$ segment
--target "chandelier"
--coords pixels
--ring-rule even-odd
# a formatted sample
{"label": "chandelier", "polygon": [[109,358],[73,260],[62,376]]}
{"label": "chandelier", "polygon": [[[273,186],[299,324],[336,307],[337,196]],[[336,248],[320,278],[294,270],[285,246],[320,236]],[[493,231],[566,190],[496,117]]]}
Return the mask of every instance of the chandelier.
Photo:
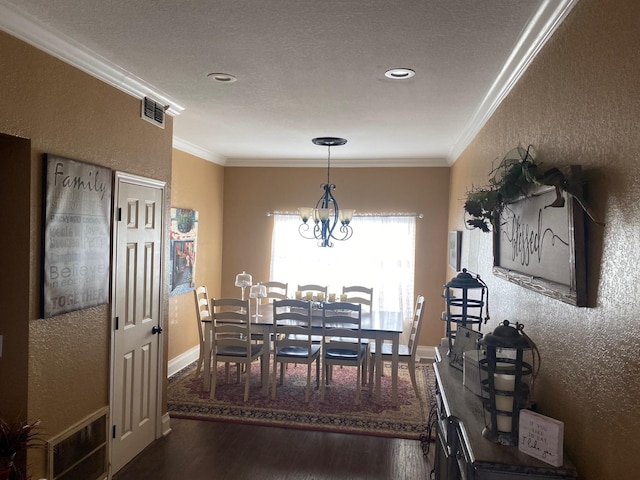
{"label": "chandelier", "polygon": [[[330,182],[330,173],[331,147],[347,144],[347,139],[331,137],[319,137],[311,140],[314,144],[328,147],[327,182],[320,186],[325,190],[314,208],[310,207],[302,207],[298,209],[303,223],[299,227],[299,234],[306,239],[317,239],[319,247],[333,247],[333,240],[341,241],[348,240],[352,235],[353,231],[350,223],[354,213],[353,209],[340,210],[337,202],[331,191],[337,187]],[[313,224],[309,223],[309,219],[313,219]]]}

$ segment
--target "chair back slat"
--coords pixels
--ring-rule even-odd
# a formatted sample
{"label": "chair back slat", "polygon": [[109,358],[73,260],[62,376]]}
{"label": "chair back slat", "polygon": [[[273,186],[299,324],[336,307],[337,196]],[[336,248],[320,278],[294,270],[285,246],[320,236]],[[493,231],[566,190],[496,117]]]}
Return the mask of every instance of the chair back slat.
{"label": "chair back slat", "polygon": [[326,296],[329,287],[316,284],[308,284],[300,285],[299,283],[298,287],[298,291],[299,291],[303,292],[303,294],[308,291],[318,293],[324,293]]}
{"label": "chair back slat", "polygon": [[370,307],[371,307],[373,298],[373,288],[366,287],[362,286],[343,286],[342,293],[347,296],[346,301],[350,303],[356,303]]}
{"label": "chair back slat", "polygon": [[424,297],[420,294],[416,299],[413,316],[410,335],[409,337],[408,346],[410,352],[412,356],[416,355],[418,342],[421,329],[424,312]]}
{"label": "chair back slat", "polygon": [[267,297],[264,299],[268,302],[274,299],[282,300],[288,298],[288,283],[281,282],[277,281],[269,281],[260,283],[265,286],[267,290]]}

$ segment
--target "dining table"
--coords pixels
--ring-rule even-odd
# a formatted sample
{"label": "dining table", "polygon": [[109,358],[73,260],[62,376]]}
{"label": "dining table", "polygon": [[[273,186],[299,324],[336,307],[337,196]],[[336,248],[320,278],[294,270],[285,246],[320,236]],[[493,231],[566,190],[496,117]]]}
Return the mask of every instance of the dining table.
{"label": "dining table", "polygon": [[[375,401],[381,404],[382,350],[382,344],[386,341],[390,342],[392,347],[391,364],[392,394],[392,405],[398,405],[398,356],[400,337],[403,331],[403,317],[401,312],[370,310],[363,307],[361,314],[361,334],[363,338],[375,343],[375,352],[373,360],[375,364]],[[269,338],[274,331],[272,304],[264,304],[259,307],[259,317],[250,310],[250,316],[252,324],[251,333],[263,334],[264,338]],[[203,379],[205,391],[210,391],[211,385],[211,374],[213,321],[209,319],[203,319],[204,327],[204,352]],[[322,303],[313,302],[312,311],[312,336],[322,336]],[[262,395],[268,395],[269,384],[268,376],[263,373],[262,384]],[[270,348],[264,348],[263,360],[268,366],[271,352]]]}

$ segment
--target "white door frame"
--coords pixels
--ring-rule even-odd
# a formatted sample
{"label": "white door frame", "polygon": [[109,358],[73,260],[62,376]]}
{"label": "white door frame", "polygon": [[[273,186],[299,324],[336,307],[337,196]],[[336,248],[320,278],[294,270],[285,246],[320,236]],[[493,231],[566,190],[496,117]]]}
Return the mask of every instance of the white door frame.
{"label": "white door frame", "polygon": [[[117,202],[121,182],[127,183],[145,187],[155,188],[161,190],[162,204],[161,211],[162,226],[160,243],[161,247],[160,258],[160,291],[159,318],[160,322],[165,323],[165,310],[163,297],[166,267],[166,190],[166,182],[123,172],[115,172],[113,191],[113,218],[112,245],[115,246],[119,227]],[[164,341],[162,336],[158,335],[158,349],[157,376],[155,440],[170,432],[168,415],[164,416],[161,407],[163,389],[165,382],[163,377],[164,369]],[[110,378],[109,411],[109,426],[111,431],[113,413],[114,397],[114,363],[115,341],[115,319],[113,314],[114,298],[112,297],[110,305],[112,310],[110,315],[111,319]],[[117,291],[117,277],[115,273],[115,252],[113,250],[111,272],[112,277],[111,292],[114,297]],[[109,442],[109,480],[112,476],[111,465],[111,442],[114,436],[110,430],[108,434]],[[163,324],[162,329],[166,332],[168,326]]]}

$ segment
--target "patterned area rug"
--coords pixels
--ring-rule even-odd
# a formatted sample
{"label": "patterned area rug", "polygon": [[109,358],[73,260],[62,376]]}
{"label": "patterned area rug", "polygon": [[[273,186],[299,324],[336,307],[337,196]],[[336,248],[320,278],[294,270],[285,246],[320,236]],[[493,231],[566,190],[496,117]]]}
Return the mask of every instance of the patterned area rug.
{"label": "patterned area rug", "polygon": [[418,364],[416,375],[421,398],[416,398],[406,365],[400,365],[398,379],[398,406],[392,406],[390,364],[385,365],[385,373],[381,381],[381,404],[374,403],[375,392],[370,397],[368,386],[361,390],[361,405],[355,405],[355,384],[356,368],[334,366],[332,382],[326,388],[324,403],[320,402],[320,391],[315,388],[315,365],[312,370],[312,387],[309,403],[304,403],[306,380],[306,365],[288,365],[283,386],[278,384],[276,400],[261,395],[259,362],[254,362],[251,374],[250,396],[248,402],[243,403],[244,385],[244,376],[240,384],[236,383],[235,366],[231,366],[230,383],[224,382],[224,368],[221,364],[217,371],[217,385],[215,399],[209,399],[209,393],[203,391],[203,377],[194,378],[195,363],[172,376],[168,383],[168,409],[171,417],[220,421],[228,421],[273,426],[412,439],[420,439],[427,430],[430,409],[435,402],[435,379],[431,364]]}

